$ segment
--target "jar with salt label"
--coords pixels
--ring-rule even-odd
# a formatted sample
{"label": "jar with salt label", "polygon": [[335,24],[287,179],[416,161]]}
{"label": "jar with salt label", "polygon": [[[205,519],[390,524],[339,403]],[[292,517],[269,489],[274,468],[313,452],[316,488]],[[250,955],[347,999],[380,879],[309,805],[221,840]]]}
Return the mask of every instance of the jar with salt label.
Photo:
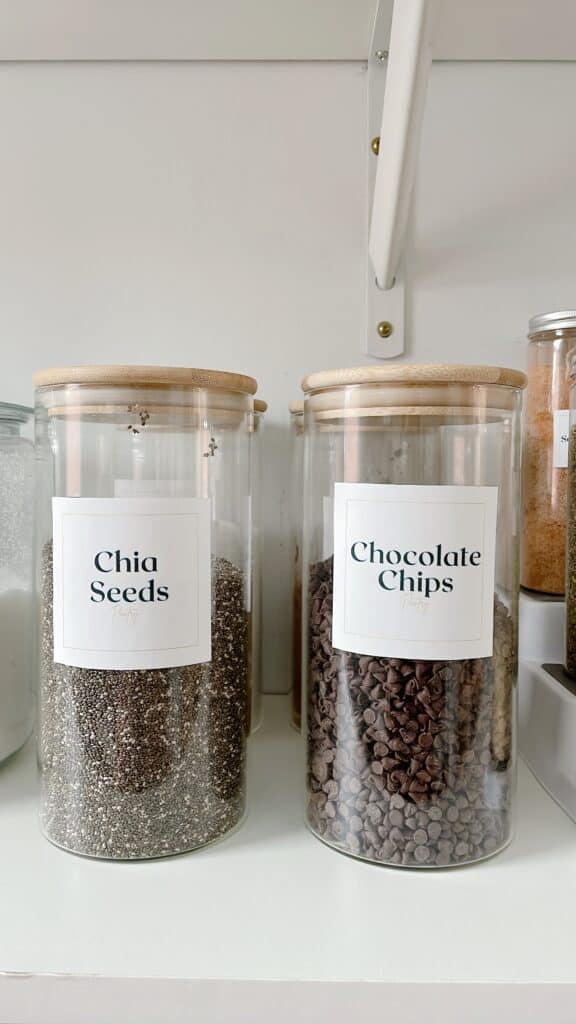
{"label": "jar with salt label", "polygon": [[566,515],[569,413],[567,355],[576,344],[576,309],[538,315],[530,319],[528,333],[528,383],[526,400],[524,439],[523,524],[522,536],[521,583],[526,589],[562,596],[565,588]]}
{"label": "jar with salt label", "polygon": [[161,857],[201,847],[225,835],[242,819],[245,803],[245,743],[248,715],[248,600],[250,592],[250,428],[255,380],[238,374],[178,368],[98,366],[42,371],[36,374],[37,536],[40,585],[40,712],[41,826],[50,841],[77,854],[114,859]]}
{"label": "jar with salt label", "polygon": [[[460,865],[486,858],[503,848],[511,838],[515,769],[515,693],[517,658],[519,456],[521,392],[527,380],[521,372],[492,367],[439,365],[372,367],[316,373],[306,378],[304,562],[306,696],[304,723],[307,736],[307,819],[312,832],[336,849],[374,862],[412,867]],[[331,551],[327,551],[326,510],[327,495],[332,518]]]}

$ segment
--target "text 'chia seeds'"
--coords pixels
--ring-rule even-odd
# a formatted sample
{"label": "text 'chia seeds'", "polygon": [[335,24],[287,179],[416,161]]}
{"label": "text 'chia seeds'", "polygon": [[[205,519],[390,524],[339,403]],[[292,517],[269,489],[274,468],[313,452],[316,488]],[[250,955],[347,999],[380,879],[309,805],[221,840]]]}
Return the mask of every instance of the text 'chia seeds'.
{"label": "text 'chia seeds'", "polygon": [[494,645],[492,658],[445,661],[406,660],[349,653],[332,647],[333,559],[311,565],[309,584],[308,741],[308,822],[316,834],[341,850],[366,859],[407,866],[444,866],[467,863],[499,851],[510,838],[513,782],[513,689],[516,665],[514,625],[506,606],[496,596],[494,606]]}
{"label": "text 'chia seeds'", "polygon": [[120,671],[75,668],[54,662],[52,542],[43,549],[41,591],[41,697],[40,752],[43,785],[41,823],[46,836],[59,846],[83,855],[116,859],[160,857],[197,848],[220,838],[241,820],[245,804],[245,736],[247,720],[247,624],[244,603],[244,574],[226,559],[212,557],[212,662],[167,669]]}

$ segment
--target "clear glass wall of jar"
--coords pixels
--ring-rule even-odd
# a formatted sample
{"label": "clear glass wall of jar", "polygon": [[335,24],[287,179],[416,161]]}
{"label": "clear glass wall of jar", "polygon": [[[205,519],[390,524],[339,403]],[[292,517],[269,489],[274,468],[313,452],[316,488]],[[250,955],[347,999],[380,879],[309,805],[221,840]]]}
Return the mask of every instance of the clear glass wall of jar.
{"label": "clear glass wall of jar", "polygon": [[576,348],[568,360],[569,388],[569,449],[568,454],[566,561],[566,660],[565,665],[567,672],[576,679]]}
{"label": "clear glass wall of jar", "polygon": [[303,507],[302,500],[303,478],[303,424],[304,404],[302,400],[296,400],[289,404],[291,441],[290,503],[292,570],[292,699],[291,720],[295,728],[300,729],[301,723],[302,623],[301,564],[302,538],[302,523]]}
{"label": "clear glass wall of jar", "polygon": [[[375,862],[413,867],[459,865],[483,859],[503,848],[511,838],[516,752],[515,728],[520,474],[520,408],[525,376],[518,371],[468,366],[372,367],[312,374],[305,380],[304,623],[307,750],[307,819],[312,832],[335,849]],[[327,531],[326,496],[332,504],[333,538]]]}
{"label": "clear glass wall of jar", "polygon": [[529,321],[528,372],[524,435],[523,529],[521,551],[521,584],[531,590],[563,596],[565,588],[566,502],[568,452],[568,419],[569,413],[567,355],[576,344],[576,310],[569,310],[538,315]]}
{"label": "clear glass wall of jar", "polygon": [[22,406],[0,402],[0,649],[2,653],[2,664],[0,670],[0,762],[18,750],[28,738],[32,730],[33,712],[33,547],[34,465],[33,446],[28,434],[33,411]]}
{"label": "clear glass wall of jar", "polygon": [[248,600],[250,592],[250,432],[254,379],[215,371],[149,367],[79,367],[36,374],[37,509],[40,621],[40,712],[41,824],[45,835],[57,845],[80,854],[117,859],[157,857],[199,848],[225,835],[242,820],[245,803],[245,743],[247,727]]}
{"label": "clear glass wall of jar", "polygon": [[252,571],[251,575],[252,583],[251,605],[249,614],[250,624],[249,665],[250,715],[250,731],[253,732],[260,727],[262,716],[262,525],[261,512],[262,492],[261,485],[262,463],[262,436],[264,415],[268,407],[266,401],[254,399],[253,426],[251,440],[251,469],[252,491],[251,498],[252,528],[251,549]]}

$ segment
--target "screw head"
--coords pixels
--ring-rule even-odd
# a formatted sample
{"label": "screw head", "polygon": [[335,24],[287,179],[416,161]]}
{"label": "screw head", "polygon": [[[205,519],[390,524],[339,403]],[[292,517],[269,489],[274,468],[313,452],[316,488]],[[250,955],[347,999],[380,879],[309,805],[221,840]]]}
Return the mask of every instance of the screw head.
{"label": "screw head", "polygon": [[393,332],[393,324],[388,321],[381,321],[377,326],[377,331],[380,337],[384,339],[390,337]]}
{"label": "screw head", "polygon": [[386,50],[378,49],[375,53],[376,58],[381,61],[385,60],[388,56],[388,51]]}
{"label": "screw head", "polygon": [[371,141],[371,150],[374,155],[378,155],[380,146],[380,136],[375,136]]}

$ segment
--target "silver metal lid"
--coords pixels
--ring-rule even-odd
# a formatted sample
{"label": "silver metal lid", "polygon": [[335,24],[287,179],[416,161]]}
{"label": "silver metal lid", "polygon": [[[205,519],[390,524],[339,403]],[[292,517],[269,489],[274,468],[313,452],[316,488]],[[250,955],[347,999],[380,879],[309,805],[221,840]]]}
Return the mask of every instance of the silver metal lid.
{"label": "silver metal lid", "polygon": [[555,330],[570,329],[576,329],[576,309],[551,312],[537,315],[529,319],[528,336]]}
{"label": "silver metal lid", "polygon": [[0,402],[0,421],[6,421],[24,423],[33,415],[33,409],[28,407],[10,403]]}

